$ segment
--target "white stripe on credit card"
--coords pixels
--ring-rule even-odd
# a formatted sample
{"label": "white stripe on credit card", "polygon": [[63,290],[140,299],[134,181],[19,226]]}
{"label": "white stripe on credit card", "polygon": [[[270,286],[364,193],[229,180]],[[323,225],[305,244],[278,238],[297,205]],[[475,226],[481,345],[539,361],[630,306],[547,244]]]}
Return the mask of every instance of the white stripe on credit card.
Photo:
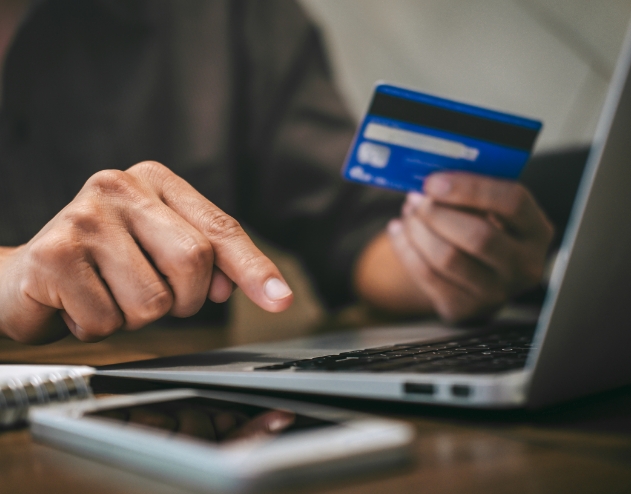
{"label": "white stripe on credit card", "polygon": [[390,127],[373,123],[369,123],[364,132],[364,138],[386,143],[405,147],[429,153],[456,159],[462,159],[470,161],[475,161],[479,155],[479,150],[475,148],[469,147],[461,143],[428,135]]}

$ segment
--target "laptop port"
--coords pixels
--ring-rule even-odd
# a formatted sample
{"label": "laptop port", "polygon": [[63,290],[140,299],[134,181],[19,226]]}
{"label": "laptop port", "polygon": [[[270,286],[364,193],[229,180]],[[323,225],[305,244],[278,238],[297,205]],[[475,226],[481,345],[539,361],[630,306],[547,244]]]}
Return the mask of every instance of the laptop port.
{"label": "laptop port", "polygon": [[451,390],[452,395],[456,397],[466,397],[470,396],[471,392],[471,390],[470,386],[466,385],[461,385],[455,384],[457,385],[452,385]]}
{"label": "laptop port", "polygon": [[412,394],[433,395],[435,391],[435,387],[433,384],[425,383],[404,383],[404,389],[406,393]]}

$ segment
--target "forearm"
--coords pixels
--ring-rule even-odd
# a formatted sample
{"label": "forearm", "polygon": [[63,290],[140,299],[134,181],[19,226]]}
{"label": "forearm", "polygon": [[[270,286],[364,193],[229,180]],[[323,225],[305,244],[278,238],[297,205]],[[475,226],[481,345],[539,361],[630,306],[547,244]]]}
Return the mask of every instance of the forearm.
{"label": "forearm", "polygon": [[[0,247],[0,294],[3,286],[1,286],[3,275],[3,269],[6,263],[10,257],[19,247]],[[8,337],[3,330],[2,324],[0,324],[0,338],[6,338]]]}
{"label": "forearm", "polygon": [[354,271],[354,287],[360,298],[374,308],[402,315],[420,314],[434,314],[434,310],[428,297],[414,283],[395,253],[388,235],[384,232],[373,239],[365,248],[359,258]]}

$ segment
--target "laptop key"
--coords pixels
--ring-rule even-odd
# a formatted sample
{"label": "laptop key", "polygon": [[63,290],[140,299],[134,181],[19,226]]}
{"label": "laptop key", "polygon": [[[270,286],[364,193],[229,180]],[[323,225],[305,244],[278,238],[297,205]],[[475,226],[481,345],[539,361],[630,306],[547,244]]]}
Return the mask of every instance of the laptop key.
{"label": "laptop key", "polygon": [[431,344],[419,343],[408,343],[356,350],[306,359],[259,367],[254,370],[275,371],[289,369],[306,371],[354,372],[358,371],[381,372],[470,372],[495,372],[522,367],[525,363],[528,353],[532,347],[532,330],[512,330],[464,338],[457,340]]}
{"label": "laptop key", "polygon": [[289,363],[285,363],[281,364],[277,364],[265,366],[257,367],[252,370],[258,371],[257,370],[271,371],[287,369],[291,367],[292,366],[287,364]]}

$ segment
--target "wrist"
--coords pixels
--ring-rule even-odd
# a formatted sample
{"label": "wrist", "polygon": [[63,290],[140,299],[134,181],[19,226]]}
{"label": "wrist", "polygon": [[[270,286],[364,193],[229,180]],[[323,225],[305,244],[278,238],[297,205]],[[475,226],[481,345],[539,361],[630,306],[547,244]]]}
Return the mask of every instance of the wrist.
{"label": "wrist", "polygon": [[[3,305],[1,299],[3,298],[2,296],[5,292],[5,286],[3,282],[5,281],[7,277],[4,273],[4,269],[7,264],[20,247],[0,247],[0,311]],[[9,336],[5,330],[3,322],[2,314],[0,314],[0,338],[5,338]]]}
{"label": "wrist", "polygon": [[5,263],[20,247],[1,247],[0,245],[0,270],[2,270],[2,268]]}

